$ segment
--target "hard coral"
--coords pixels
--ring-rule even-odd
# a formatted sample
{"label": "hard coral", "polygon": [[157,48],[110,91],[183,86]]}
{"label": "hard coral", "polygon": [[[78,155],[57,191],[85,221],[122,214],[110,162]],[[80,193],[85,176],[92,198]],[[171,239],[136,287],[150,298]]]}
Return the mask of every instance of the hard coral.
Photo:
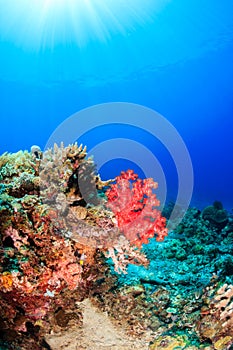
{"label": "hard coral", "polygon": [[157,188],[158,184],[150,178],[142,180],[138,179],[138,175],[131,170],[125,172],[121,172],[121,175],[116,177],[116,183],[111,185],[109,189],[105,192],[108,199],[107,207],[113,211],[117,220],[117,224],[120,230],[131,243],[132,244],[141,247],[143,243],[148,243],[148,239],[154,237],[155,233],[157,236],[157,240],[162,241],[167,234],[167,230],[165,226],[166,220],[161,214],[159,210],[155,208],[161,204],[152,190]]}
{"label": "hard coral", "polygon": [[228,222],[228,214],[226,210],[225,211],[223,207],[221,203],[222,202],[216,201],[211,206],[207,206],[207,207],[203,209],[202,214],[203,219],[209,221],[210,225],[220,230],[226,226]]}
{"label": "hard coral", "polygon": [[201,311],[201,318],[198,324],[197,331],[201,339],[206,340],[210,340],[215,344],[221,343],[223,340],[228,342],[222,347],[215,347],[215,349],[226,349],[230,348],[233,344],[233,285],[229,285],[225,283],[217,291],[210,287],[206,289],[206,296],[204,296],[205,305],[203,307]]}
{"label": "hard coral", "polygon": [[41,193],[44,203],[61,203],[64,199],[60,200],[58,196],[61,194],[66,194],[67,202],[69,199],[69,204],[80,201],[85,205],[88,203],[92,204],[96,204],[100,201],[97,195],[96,187],[97,178],[94,161],[91,157],[87,158],[86,147],[78,146],[76,143],[65,148],[63,144],[59,146],[55,144],[54,148],[46,150],[43,154],[43,156],[40,162],[39,172]]}

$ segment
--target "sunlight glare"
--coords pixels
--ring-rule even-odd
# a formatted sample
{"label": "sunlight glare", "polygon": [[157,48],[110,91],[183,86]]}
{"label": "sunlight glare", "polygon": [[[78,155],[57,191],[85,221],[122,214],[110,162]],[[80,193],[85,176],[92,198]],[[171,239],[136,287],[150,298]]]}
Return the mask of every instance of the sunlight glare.
{"label": "sunlight glare", "polygon": [[135,25],[143,25],[151,21],[156,14],[171,0],[147,0],[146,2],[141,0],[40,0],[7,0],[0,0],[0,38],[13,40],[18,45],[35,49],[48,48],[52,48],[57,44],[75,43],[79,47],[85,46],[90,40],[98,40],[104,42],[108,41],[115,34],[128,35],[129,32],[135,30]]}

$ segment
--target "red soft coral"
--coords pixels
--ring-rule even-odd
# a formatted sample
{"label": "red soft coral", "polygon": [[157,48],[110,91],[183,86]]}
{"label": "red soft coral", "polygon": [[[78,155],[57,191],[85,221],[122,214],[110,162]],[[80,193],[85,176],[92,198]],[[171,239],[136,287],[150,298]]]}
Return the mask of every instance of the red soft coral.
{"label": "red soft coral", "polygon": [[148,243],[148,239],[154,237],[155,233],[157,235],[156,239],[161,242],[167,234],[166,219],[162,217],[161,212],[154,207],[158,207],[160,203],[153,191],[158,185],[152,178],[144,179],[145,180],[138,179],[138,175],[131,170],[125,172],[121,172],[120,176],[116,177],[116,183],[111,185],[109,189],[105,192],[108,199],[107,207],[112,210],[117,220],[117,224],[120,230],[131,243],[139,247],[144,243]]}

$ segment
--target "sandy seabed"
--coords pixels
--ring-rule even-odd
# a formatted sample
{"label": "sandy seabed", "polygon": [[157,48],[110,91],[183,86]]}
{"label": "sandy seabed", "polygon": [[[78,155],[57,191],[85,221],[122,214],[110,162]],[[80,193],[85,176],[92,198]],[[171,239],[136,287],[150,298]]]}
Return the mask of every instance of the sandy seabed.
{"label": "sandy seabed", "polygon": [[51,334],[46,337],[46,342],[48,343],[52,350],[60,350],[64,349],[71,350],[107,350],[105,349],[114,350],[128,350],[137,349],[139,350],[148,349],[148,340],[142,338],[138,339],[130,338],[124,330],[114,325],[105,312],[102,312],[92,305],[90,301],[87,299],[80,304],[83,309],[83,327],[73,327],[68,330],[58,334]]}

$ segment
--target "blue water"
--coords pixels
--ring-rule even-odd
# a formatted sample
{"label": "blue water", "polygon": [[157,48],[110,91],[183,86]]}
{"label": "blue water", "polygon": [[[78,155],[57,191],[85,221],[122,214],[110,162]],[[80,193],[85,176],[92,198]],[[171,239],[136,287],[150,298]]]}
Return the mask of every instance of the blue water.
{"label": "blue water", "polygon": [[[16,1],[0,0],[0,100],[1,132],[0,153],[17,151],[21,149],[30,149],[31,145],[37,144],[43,149],[56,127],[71,115],[83,109],[97,104],[111,102],[129,102],[149,107],[162,115],[176,128],[186,145],[192,161],[194,176],[193,204],[202,207],[216,200],[222,201],[224,206],[230,210],[233,206],[233,144],[232,140],[233,126],[233,4],[230,0],[193,0],[147,1],[129,0],[127,6],[121,1],[89,1],[93,6],[89,10],[80,5],[84,15],[82,24],[77,25],[78,12],[73,11],[72,20],[68,11],[55,8],[55,1],[50,1],[54,14],[43,19],[45,12],[38,13],[41,8],[35,0],[35,9],[29,0]],[[168,196],[175,199],[178,183],[176,169],[165,147],[144,130],[132,130],[124,125],[107,125],[91,130],[79,140],[86,144],[89,149],[108,139],[116,137],[124,138],[129,137],[148,148],[158,158],[167,180]],[[98,169],[103,178],[115,177],[122,169],[133,168],[143,177],[143,171],[136,162],[113,159]],[[71,24],[75,22],[75,31]]]}

